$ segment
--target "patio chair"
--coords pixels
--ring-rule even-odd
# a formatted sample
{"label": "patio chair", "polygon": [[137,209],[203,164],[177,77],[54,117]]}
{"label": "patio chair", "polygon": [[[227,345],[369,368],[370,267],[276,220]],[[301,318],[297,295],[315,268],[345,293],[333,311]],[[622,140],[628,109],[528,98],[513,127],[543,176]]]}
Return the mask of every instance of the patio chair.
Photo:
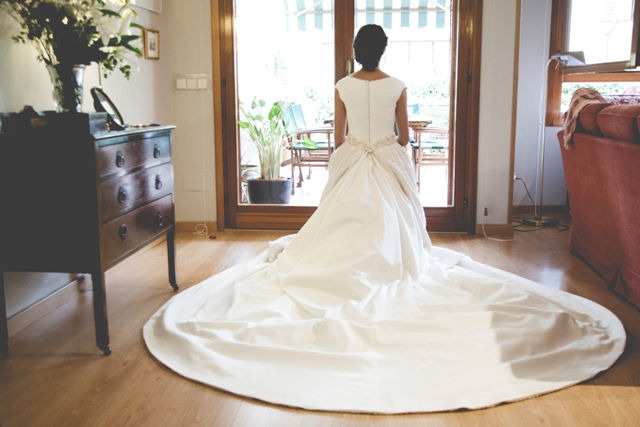
{"label": "patio chair", "polygon": [[301,104],[294,104],[289,111],[295,124],[298,136],[302,137],[306,136],[316,142],[318,148],[310,149],[295,141],[291,146],[291,161],[292,179],[295,179],[295,168],[298,167],[299,171],[299,178],[297,183],[292,188],[292,194],[295,194],[295,187],[301,187],[302,183],[304,179],[302,171],[302,167],[309,167],[308,172],[307,179],[311,179],[311,167],[328,167],[331,154],[334,150],[334,145],[331,141],[331,136],[333,132],[333,127],[329,125],[312,127],[307,127],[306,121]]}
{"label": "patio chair", "polygon": [[420,108],[419,104],[415,103],[416,104],[408,104],[407,107],[407,113],[410,115],[416,115],[420,113]]}
{"label": "patio chair", "polygon": [[449,162],[449,127],[435,126],[427,126],[423,129],[414,129],[414,138],[410,142],[412,149],[412,155],[418,188],[420,188],[421,165],[443,165],[448,166]]}

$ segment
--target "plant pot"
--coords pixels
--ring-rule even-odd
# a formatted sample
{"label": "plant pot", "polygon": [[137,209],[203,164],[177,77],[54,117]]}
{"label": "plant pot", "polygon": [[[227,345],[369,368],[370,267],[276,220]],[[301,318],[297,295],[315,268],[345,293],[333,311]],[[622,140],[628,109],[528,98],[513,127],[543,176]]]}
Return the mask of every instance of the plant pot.
{"label": "plant pot", "polygon": [[291,195],[292,182],[292,178],[283,178],[275,180],[267,180],[259,178],[248,178],[247,183],[249,199],[249,202],[253,204],[289,204]]}

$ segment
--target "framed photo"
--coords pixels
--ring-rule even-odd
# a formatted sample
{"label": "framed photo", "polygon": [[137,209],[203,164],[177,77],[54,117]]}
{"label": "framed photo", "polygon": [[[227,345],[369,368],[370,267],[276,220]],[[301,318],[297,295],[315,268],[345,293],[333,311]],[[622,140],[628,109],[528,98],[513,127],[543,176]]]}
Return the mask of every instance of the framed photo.
{"label": "framed photo", "polygon": [[160,58],[159,31],[149,29],[145,29],[144,34],[144,55],[145,59],[156,59],[156,60]]}

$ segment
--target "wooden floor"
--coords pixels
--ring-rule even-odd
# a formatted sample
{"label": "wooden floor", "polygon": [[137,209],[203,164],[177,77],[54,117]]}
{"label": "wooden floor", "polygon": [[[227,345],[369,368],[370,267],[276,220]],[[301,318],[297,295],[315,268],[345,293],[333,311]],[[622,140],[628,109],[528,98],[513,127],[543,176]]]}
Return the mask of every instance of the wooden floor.
{"label": "wooden floor", "polygon": [[[627,350],[612,368],[586,383],[532,399],[476,411],[386,416],[306,411],[268,404],[220,391],[180,377],[156,361],[146,349],[140,330],[148,318],[174,294],[168,284],[165,246],[161,244],[131,258],[108,271],[106,279],[112,355],[105,358],[95,345],[91,292],[83,292],[11,337],[9,357],[0,361],[0,426],[228,426],[239,427],[276,426],[280,427],[361,426],[640,426],[640,310],[606,289],[601,279],[580,259],[568,251],[569,233],[549,229],[530,233],[516,233],[516,242],[505,243],[490,241],[479,236],[432,234],[434,244],[466,253],[476,260],[594,300],[613,311],[624,323],[628,335]],[[185,289],[263,250],[269,241],[287,233],[254,231],[228,231],[217,235],[216,240],[187,233],[178,233],[177,245],[179,285]]]}

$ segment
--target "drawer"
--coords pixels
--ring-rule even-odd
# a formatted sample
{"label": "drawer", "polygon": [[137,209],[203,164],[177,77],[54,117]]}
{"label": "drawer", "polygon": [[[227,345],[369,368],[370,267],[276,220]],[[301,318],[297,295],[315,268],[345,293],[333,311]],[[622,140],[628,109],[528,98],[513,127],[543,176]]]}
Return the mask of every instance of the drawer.
{"label": "drawer", "polygon": [[174,211],[172,195],[168,195],[160,199],[101,226],[101,240],[103,260],[101,265],[108,266],[121,257],[147,243],[155,237],[167,230],[174,224]]}
{"label": "drawer", "polygon": [[100,184],[100,217],[104,220],[122,211],[130,210],[137,205],[145,204],[162,197],[173,192],[173,170],[171,162],[158,166],[136,172],[122,177],[115,180]]}
{"label": "drawer", "polygon": [[97,150],[98,174],[100,176],[108,175],[116,173],[122,173],[128,169],[145,165],[151,165],[165,163],[170,161],[171,153],[171,143],[170,136],[166,135],[156,137],[100,147]]}

